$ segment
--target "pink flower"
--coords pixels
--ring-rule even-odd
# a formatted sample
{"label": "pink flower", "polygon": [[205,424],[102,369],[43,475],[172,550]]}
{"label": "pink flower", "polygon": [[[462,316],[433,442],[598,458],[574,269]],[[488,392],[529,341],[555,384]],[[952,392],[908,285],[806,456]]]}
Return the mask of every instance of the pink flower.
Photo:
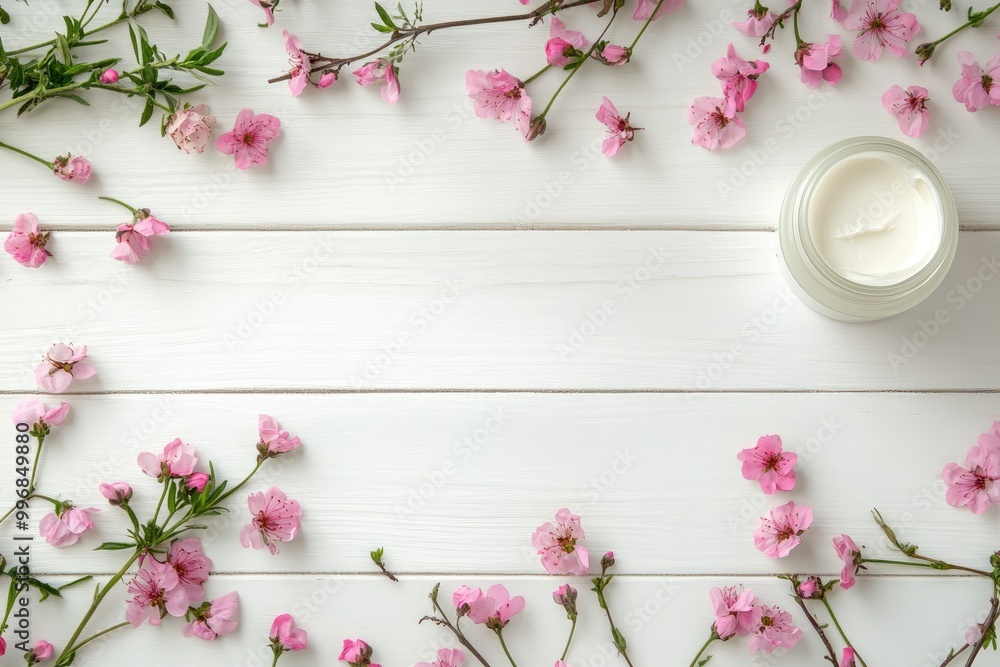
{"label": "pink flower", "polygon": [[712,74],[722,82],[725,97],[734,99],[736,103],[736,111],[743,112],[745,105],[745,101],[750,99],[755,93],[757,86],[757,79],[761,74],[769,69],[769,64],[765,61],[747,61],[738,55],[734,46],[730,44],[725,57],[715,61],[712,65]]}
{"label": "pink flower", "polygon": [[901,0],[854,0],[843,24],[847,29],[860,31],[853,45],[853,52],[861,59],[873,62],[878,61],[885,46],[897,57],[904,57],[908,52],[905,43],[911,40],[919,31],[920,27],[914,14],[899,11]]}
{"label": "pink flower", "polygon": [[514,615],[522,611],[525,605],[524,597],[518,596],[512,599],[504,586],[499,584],[490,587],[484,596],[472,604],[468,616],[474,623],[485,624],[491,629],[499,629],[506,626]]}
{"label": "pink flower", "polygon": [[968,450],[965,468],[950,462],[945,465],[942,477],[949,488],[946,493],[946,502],[955,507],[968,506],[975,515],[985,512],[991,504],[1000,504],[1000,456],[991,453],[984,447],[977,445]]}
{"label": "pink flower", "polygon": [[116,70],[112,69],[107,69],[100,75],[99,79],[100,83],[107,85],[113,84],[118,82],[119,78],[119,74]]}
{"label": "pink flower", "polygon": [[463,585],[454,591],[453,596],[453,603],[459,616],[467,615],[473,604],[483,597],[483,593],[481,589],[472,589],[467,586]]}
{"label": "pink flower", "polygon": [[796,506],[792,500],[785,504],[774,508],[770,512],[770,518],[762,518],[758,527],[754,531],[754,542],[757,549],[772,558],[781,558],[787,556],[791,550],[802,542],[801,536],[809,527],[814,519],[811,509],[807,506]]}
{"label": "pink flower", "polygon": [[282,430],[279,423],[272,417],[264,414],[259,414],[259,441],[257,447],[259,459],[272,458],[297,448],[302,444],[300,438],[290,436],[288,431]]}
{"label": "pink flower", "polygon": [[687,112],[688,123],[694,126],[692,138],[692,142],[709,150],[720,148],[728,148],[734,145],[746,135],[745,123],[736,113],[736,102],[732,99],[708,97],[699,97],[694,100]]}
{"label": "pink flower", "polygon": [[821,586],[821,582],[817,577],[811,576],[799,584],[796,590],[800,597],[806,599],[817,599],[823,597],[824,592]]}
{"label": "pink flower", "polygon": [[198,609],[193,612],[194,620],[182,626],[182,634],[186,637],[196,637],[206,640],[214,640],[221,636],[236,631],[239,619],[239,596],[237,592],[231,592],[209,603],[205,603]]}
{"label": "pink flower", "polygon": [[567,584],[559,587],[553,592],[553,600],[559,605],[566,609],[568,619],[574,620],[577,616],[577,610],[576,603],[578,596],[577,590]]}
{"label": "pink flower", "polygon": [[982,434],[978,437],[978,442],[979,446],[985,449],[989,453],[1000,456],[1000,422],[994,421],[992,426],[990,432]]}
{"label": "pink flower", "polygon": [[184,588],[180,586],[176,572],[167,564],[161,563],[154,558],[148,558],[128,585],[126,594],[132,597],[127,599],[126,618],[133,627],[138,627],[146,620],[151,625],[159,625],[162,617],[167,613],[176,617],[184,616],[189,606],[188,598]]}
{"label": "pink flower", "polygon": [[919,86],[912,86],[904,91],[899,85],[893,85],[882,97],[882,103],[887,112],[896,116],[901,131],[909,137],[920,137],[929,124],[930,114],[925,105],[929,98],[927,89]]}
{"label": "pink flower", "polygon": [[120,506],[126,504],[132,497],[133,491],[129,484],[125,482],[114,482],[110,483],[101,483],[99,486],[99,491],[109,502],[113,506]]}
{"label": "pink flower", "polygon": [[136,219],[131,223],[120,224],[117,228],[116,238],[117,244],[110,254],[112,258],[134,265],[151,251],[150,237],[166,235],[170,230],[167,224],[155,218],[148,209],[140,209],[136,214]]}
{"label": "pink flower", "polygon": [[397,76],[397,68],[389,59],[381,58],[375,61],[367,63],[353,73],[357,78],[358,85],[367,86],[382,81],[381,96],[386,103],[394,104],[398,102],[400,94],[400,88]]}
{"label": "pink flower", "polygon": [[466,76],[466,86],[468,95],[473,99],[475,113],[480,118],[492,118],[505,122],[514,121],[515,128],[523,136],[528,137],[531,123],[532,101],[520,80],[502,69],[489,72],[481,70],[469,70]]}
{"label": "pink flower", "polygon": [[62,548],[76,544],[85,533],[94,528],[94,522],[89,518],[88,513],[100,511],[95,508],[77,508],[65,503],[61,508],[57,508],[58,514],[54,512],[43,517],[39,523],[40,533],[48,543],[57,548]]}
{"label": "pink flower", "polygon": [[862,567],[862,554],[860,549],[850,536],[843,534],[839,537],[833,538],[833,545],[839,558],[843,561],[843,565],[840,582],[841,588],[846,590],[852,588],[856,582],[855,576]]}
{"label": "pink flower", "polygon": [[738,455],[738,460],[742,461],[742,474],[745,479],[758,481],[763,492],[768,495],[774,494],[777,490],[788,491],[794,488],[797,478],[793,468],[797,460],[797,454],[790,452],[783,452],[780,436],[774,435],[765,435],[758,439],[756,447],[741,450]]}
{"label": "pink flower", "polygon": [[179,585],[184,588],[190,602],[199,604],[204,598],[204,584],[209,577],[209,573],[213,565],[211,559],[206,556],[200,539],[195,537],[172,541],[167,559],[167,563],[173,568],[177,575]]}
{"label": "pink flower", "polygon": [[759,605],[758,610],[760,624],[750,641],[749,650],[752,654],[762,650],[769,654],[779,648],[792,649],[802,637],[801,630],[792,624],[792,615],[775,607],[764,605]]}
{"label": "pink flower", "polygon": [[345,639],[343,642],[343,649],[338,659],[352,665],[369,665],[371,655],[373,650],[371,646],[361,639],[355,640]]}
{"label": "pink flower", "polygon": [[271,26],[274,24],[275,20],[272,8],[274,3],[270,0],[250,0],[251,3],[262,8],[265,14],[265,21],[267,26]]}
{"label": "pink flower", "polygon": [[6,652],[6,646],[7,648],[6,639],[5,641],[1,635],[0,638],[0,656],[3,656]]}
{"label": "pink flower", "polygon": [[437,651],[437,660],[433,662],[422,662],[416,663],[415,667],[460,667],[464,661],[465,655],[460,649],[448,649],[442,648]]}
{"label": "pink flower", "polygon": [[170,477],[186,477],[192,473],[198,460],[194,455],[194,449],[192,445],[183,443],[180,438],[176,438],[165,446],[162,454],[156,455],[150,452],[143,452],[138,455],[137,460],[138,464],[145,474],[159,480]]}
{"label": "pink flower", "polygon": [[17,404],[11,414],[12,421],[15,426],[24,423],[32,426],[31,431],[34,435],[41,434],[42,438],[50,434],[50,427],[61,425],[69,412],[71,406],[67,403],[61,402],[58,407],[49,409],[41,400],[34,398],[26,398]]}
{"label": "pink flower", "polygon": [[271,487],[264,493],[259,492],[248,495],[248,507],[253,518],[251,522],[245,525],[241,532],[240,539],[242,545],[247,548],[261,549],[267,547],[272,555],[278,553],[277,542],[285,542],[293,540],[297,534],[300,526],[301,509],[298,502],[288,499],[282,491],[275,487]]}
{"label": "pink flower", "polygon": [[[633,19],[639,21],[645,21],[651,18],[654,20],[660,18],[665,11],[672,13],[678,10],[685,2],[685,0],[664,0],[663,4],[657,12],[656,10],[657,6],[661,0],[638,0],[637,6],[633,14]],[[656,15],[652,16],[654,11],[656,11]]]}
{"label": "pink flower", "polygon": [[742,22],[737,22],[732,24],[738,31],[749,36],[760,38],[769,32],[777,17],[777,15],[765,9],[760,12],[756,12],[753,8],[747,11],[748,19]]}
{"label": "pink flower", "polygon": [[853,647],[845,647],[842,652],[841,658],[838,667],[856,667],[855,650]]}
{"label": "pink flower", "polygon": [[338,74],[333,71],[324,71],[321,75],[319,80],[316,84],[318,88],[322,88],[324,89],[332,85],[338,78]]}
{"label": "pink flower", "polygon": [[582,32],[566,30],[564,23],[558,17],[552,17],[550,25],[550,37],[545,47],[547,62],[551,65],[558,67],[563,67],[573,59],[578,58],[589,48],[590,44]]}
{"label": "pink flower", "polygon": [[234,155],[236,166],[243,171],[255,164],[267,164],[268,145],[280,135],[280,119],[267,114],[256,114],[250,109],[243,109],[238,115],[233,131],[224,134],[218,138],[216,146],[221,153]]}
{"label": "pink flower", "polygon": [[311,66],[309,58],[302,50],[301,40],[284,29],[283,34],[285,47],[289,57],[290,71],[289,87],[293,96],[299,96],[310,81],[309,77]]}
{"label": "pink flower", "polygon": [[603,123],[606,129],[606,137],[602,144],[602,153],[608,157],[613,157],[625,143],[634,140],[634,131],[641,128],[633,128],[630,124],[630,113],[623,118],[612,103],[607,97],[603,97],[603,102],[596,115],[597,120]]}
{"label": "pink flower", "polygon": [[609,43],[600,51],[600,57],[601,61],[608,65],[615,66],[621,66],[629,62],[631,57],[631,50],[627,47],[617,45]]}
{"label": "pink flower", "polygon": [[953,85],[953,95],[956,100],[965,104],[967,111],[974,112],[984,108],[990,104],[1000,105],[1000,54],[993,57],[987,64],[985,70],[981,69],[970,52],[962,51],[957,56],[962,69],[962,77]]}
{"label": "pink flower", "polygon": [[983,634],[983,627],[979,624],[975,624],[968,629],[965,635],[966,643],[971,646],[975,646],[982,638]]}
{"label": "pink flower", "polygon": [[821,82],[826,81],[832,86],[837,84],[842,79],[842,69],[832,60],[841,52],[841,37],[836,34],[830,34],[827,44],[804,43],[795,51],[795,60],[800,68],[800,79],[810,88],[817,88]]}
{"label": "pink flower", "polygon": [[211,477],[207,473],[201,472],[195,472],[187,476],[185,483],[186,487],[190,490],[200,493],[204,490]]}
{"label": "pink flower", "polygon": [[53,162],[53,172],[61,179],[67,181],[73,181],[82,184],[86,183],[91,176],[92,170],[90,162],[83,157],[68,155],[56,157]]}
{"label": "pink flower", "polygon": [[13,230],[4,242],[4,248],[18,263],[31,268],[36,268],[40,266],[52,255],[45,247],[50,237],[50,232],[40,233],[37,217],[33,213],[17,214]]}
{"label": "pink flower", "polygon": [[90,378],[96,374],[95,368],[83,361],[87,356],[87,347],[57,343],[50,348],[46,356],[46,360],[35,369],[35,379],[39,386],[46,391],[53,393],[62,393],[68,388],[73,380],[82,380]]}
{"label": "pink flower", "polygon": [[848,9],[843,6],[839,0],[831,0],[831,6],[830,17],[842,25],[844,25],[848,16]]}
{"label": "pink flower", "polygon": [[532,543],[541,557],[542,566],[550,573],[555,574],[585,575],[589,569],[589,555],[586,549],[577,543],[586,538],[581,526],[579,516],[564,508],[559,510],[555,516],[555,523],[547,522],[538,527],[532,536]]}
{"label": "pink flower", "polygon": [[741,585],[736,587],[712,588],[709,593],[716,619],[714,626],[719,637],[724,640],[736,635],[741,636],[746,636],[756,631],[759,621],[759,613],[758,601],[752,589],[745,589]]}
{"label": "pink flower", "polygon": [[216,118],[210,115],[210,108],[202,103],[193,107],[186,103],[183,108],[168,117],[164,132],[174,141],[178,148],[189,154],[193,152],[200,154],[207,147]]}
{"label": "pink flower", "polygon": [[38,663],[47,661],[54,656],[54,646],[46,640],[39,640],[34,646],[31,651],[33,655],[33,661]]}
{"label": "pink flower", "polygon": [[275,618],[272,624],[270,634],[271,643],[278,647],[283,651],[303,650],[307,648],[307,634],[305,630],[295,628],[294,619],[291,615],[286,613]]}

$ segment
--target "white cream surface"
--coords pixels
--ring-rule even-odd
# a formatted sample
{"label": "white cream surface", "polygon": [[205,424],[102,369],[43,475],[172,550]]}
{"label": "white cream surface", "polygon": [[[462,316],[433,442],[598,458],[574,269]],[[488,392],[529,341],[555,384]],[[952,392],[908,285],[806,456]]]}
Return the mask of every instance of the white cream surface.
{"label": "white cream surface", "polygon": [[851,156],[835,164],[820,177],[811,196],[806,212],[810,237],[820,257],[843,278],[865,285],[880,286],[896,284],[914,275],[929,263],[941,243],[941,223],[938,204],[923,172],[904,159],[891,154],[872,151]]}

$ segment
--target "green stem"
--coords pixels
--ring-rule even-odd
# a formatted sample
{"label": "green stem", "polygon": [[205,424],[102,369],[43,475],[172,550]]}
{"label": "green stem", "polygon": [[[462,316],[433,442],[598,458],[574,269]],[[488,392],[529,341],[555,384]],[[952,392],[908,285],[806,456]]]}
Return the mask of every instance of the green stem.
{"label": "green stem", "polygon": [[77,647],[75,643],[82,633],[105,597],[124,576],[135,561],[139,558],[141,551],[137,550],[125,564],[108,582],[97,594],[85,615],[57,659],[55,664],[61,664],[64,657],[75,651]]}
{"label": "green stem", "polygon": [[[151,10],[153,6],[141,6],[130,14],[122,14],[116,19],[106,24],[104,24],[86,33],[86,35],[92,35],[114,26],[124,21],[134,18]],[[8,56],[14,56],[39,49],[45,47],[49,47],[53,46],[56,40],[54,39],[43,42],[11,51],[6,52]]]}
{"label": "green stem", "polygon": [[797,47],[801,47],[804,43],[800,35],[798,23],[798,18],[801,5],[799,1],[793,9],[793,29]]}
{"label": "green stem", "polygon": [[138,210],[123,202],[117,199],[103,196],[99,196],[98,199],[107,201],[115,203],[127,209],[134,215],[138,214]]}
{"label": "green stem", "polygon": [[566,644],[564,650],[560,659],[560,661],[564,661],[568,653],[574,635],[577,622],[577,617],[574,616],[572,620],[571,630]]}
{"label": "green stem", "polygon": [[499,639],[504,652],[510,663],[512,667],[517,667],[515,662],[511,655],[505,642],[502,633],[502,628],[497,628],[496,633]]}
{"label": "green stem", "polygon": [[[54,170],[54,164],[30,153],[26,151],[2,142],[0,142],[0,147],[22,155],[38,162],[44,165],[50,170]],[[5,104],[0,104],[0,111],[19,100],[23,100],[25,96],[20,97]]]}
{"label": "green stem", "polygon": [[39,498],[47,501],[51,503],[55,506],[59,505],[59,501],[47,496],[35,493],[29,497],[35,498]]}
{"label": "green stem", "polygon": [[[12,514],[18,509],[17,502],[0,518],[0,525]],[[20,500],[27,501],[35,497],[37,495],[31,493]]]}
{"label": "green stem", "polygon": [[276,651],[274,653],[274,658],[272,663],[272,667],[275,667],[282,652]]}
{"label": "green stem", "polygon": [[78,650],[85,645],[90,642],[97,639],[102,636],[116,630],[130,625],[129,621],[125,621],[116,625],[112,626],[85,639],[75,646],[75,650]]}
{"label": "green stem", "polygon": [[695,657],[691,662],[690,667],[697,667],[699,660],[708,648],[712,642],[719,638],[716,632],[713,627],[712,633],[708,639],[703,645]]}
{"label": "green stem", "polygon": [[898,565],[929,568],[939,570],[958,570],[967,572],[981,576],[992,578],[992,573],[963,566],[953,564],[912,553],[910,557],[924,562],[912,562],[892,560],[863,558],[861,562],[866,563],[893,564]]}
{"label": "green stem", "polygon": [[867,667],[867,665],[860,654],[847,637],[827,599],[824,597],[822,601],[828,612],[837,630],[845,644],[855,650],[855,656],[860,663],[862,667]]}
{"label": "green stem", "polygon": [[632,52],[639,41],[660,10],[665,0],[660,0],[651,15],[646,21],[643,26],[634,39],[629,48],[629,52]]}
{"label": "green stem", "polygon": [[219,499],[218,504],[222,503],[249,482],[252,477],[259,471],[266,459],[260,459],[257,463],[253,470],[239,483],[224,493]]}
{"label": "green stem", "polygon": [[935,47],[958,33],[971,26],[975,23],[975,27],[979,27],[986,18],[1000,7],[1000,3],[999,3],[991,7],[981,13],[975,15],[976,17],[975,21],[970,20],[961,26],[953,30],[932,43]]}
{"label": "green stem", "polygon": [[158,516],[161,510],[162,506],[171,484],[173,483],[172,478],[168,478],[164,481],[163,491],[162,492],[151,522],[154,526],[157,522]]}
{"label": "green stem", "polygon": [[523,82],[523,86],[526,86],[535,80],[550,69],[551,69],[552,65],[547,65],[534,74]]}
{"label": "green stem", "polygon": [[862,563],[892,564],[905,566],[929,568],[932,566],[927,563],[919,563],[915,562],[880,559],[862,558]]}
{"label": "green stem", "polygon": [[[217,506],[221,504],[246,484],[256,473],[261,467],[266,459],[259,460],[255,467],[243,480],[223,494],[216,503]],[[172,526],[164,530],[157,544],[162,543],[183,531],[178,531],[187,521],[198,516],[188,513]]]}
{"label": "green stem", "polygon": [[28,491],[29,496],[35,491],[35,477],[40,463],[43,446],[45,439],[45,435],[41,435],[37,437],[38,443],[34,462],[29,480]]}

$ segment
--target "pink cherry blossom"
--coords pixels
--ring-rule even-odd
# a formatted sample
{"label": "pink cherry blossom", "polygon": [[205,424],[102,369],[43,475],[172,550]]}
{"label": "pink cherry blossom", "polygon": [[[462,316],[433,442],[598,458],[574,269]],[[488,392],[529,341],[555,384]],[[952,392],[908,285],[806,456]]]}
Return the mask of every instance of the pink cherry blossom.
{"label": "pink cherry blossom", "polygon": [[82,184],[86,183],[90,179],[92,172],[92,168],[90,162],[81,156],[65,155],[56,157],[53,162],[53,171],[61,180],[76,182]]}
{"label": "pink cherry blossom", "polygon": [[759,12],[754,9],[750,9],[747,13],[748,17],[745,21],[731,24],[742,33],[752,37],[760,38],[769,32],[777,18],[777,15],[765,9]]}
{"label": "pink cherry blossom", "polygon": [[73,380],[83,380],[94,376],[97,372],[93,367],[83,361],[87,356],[87,347],[83,345],[79,346],[57,343],[52,346],[47,353],[45,361],[35,368],[35,379],[39,386],[46,391],[53,393],[62,393],[69,387]]}
{"label": "pink cherry blossom", "polygon": [[112,506],[120,506],[127,503],[133,495],[133,491],[129,484],[125,482],[114,482],[110,483],[100,483],[99,490],[102,496],[106,498]]}
{"label": "pink cherry blossom", "polygon": [[547,61],[551,66],[562,67],[569,63],[571,59],[580,57],[589,47],[590,43],[583,33],[566,29],[563,21],[556,17],[552,17],[550,25],[550,37],[545,47]]}
{"label": "pink cherry blossom", "polygon": [[465,655],[460,649],[450,649],[442,648],[437,651],[437,660],[433,662],[419,662],[413,667],[461,667],[465,659]]}
{"label": "pink cherry blossom", "polygon": [[167,559],[167,563],[173,568],[177,575],[179,585],[183,587],[191,603],[200,603],[204,598],[204,584],[208,579],[213,563],[205,554],[201,540],[195,537],[172,541]]}
{"label": "pink cherry blossom", "polygon": [[247,548],[261,549],[267,547],[272,555],[278,553],[277,543],[291,541],[297,536],[300,525],[301,509],[298,502],[287,498],[281,490],[272,486],[267,491],[250,494],[248,498],[248,507],[254,519],[243,527],[240,537],[241,544]]}
{"label": "pink cherry blossom", "polygon": [[823,593],[820,580],[816,576],[811,576],[799,584],[796,590],[800,597],[806,599],[813,599],[822,597]]}
{"label": "pink cherry blossom", "polygon": [[979,446],[983,448],[989,453],[1000,456],[1000,422],[994,421],[990,431],[979,436],[978,441]]}
{"label": "pink cherry blossom", "polygon": [[1000,504],[1000,456],[979,445],[975,445],[968,451],[965,468],[950,462],[945,465],[942,477],[949,488],[946,493],[946,502],[955,507],[968,506],[974,514],[984,513],[992,504]]}
{"label": "pink cherry blossom", "polygon": [[39,228],[38,219],[33,213],[18,214],[15,219],[14,228],[4,242],[4,248],[18,263],[30,268],[36,268],[40,266],[52,255],[45,247],[50,237],[50,232],[42,233]]}
{"label": "pink cherry blossom", "polygon": [[64,505],[59,511],[58,515],[54,512],[43,517],[39,523],[39,531],[48,543],[57,548],[67,547],[77,543],[86,532],[94,528],[94,523],[87,514],[100,511],[95,508],[78,508],[71,505]]}
{"label": "pink cherry blossom", "polygon": [[[639,21],[645,21],[651,19],[656,20],[665,12],[673,13],[683,6],[686,0],[664,0],[662,5],[657,12],[657,6],[661,0],[637,0],[637,5],[633,15],[633,19]],[[654,11],[656,12],[654,17]]]}
{"label": "pink cherry blossom", "polygon": [[318,88],[324,89],[330,86],[338,80],[338,74],[334,71],[323,71],[317,84],[316,84]]}
{"label": "pink cherry blossom", "polygon": [[744,121],[737,115],[735,99],[700,97],[695,99],[687,112],[688,121],[693,127],[692,143],[707,149],[729,148],[745,137],[746,131]]}
{"label": "pink cherry blossom", "polygon": [[453,594],[453,603],[459,616],[466,615],[474,603],[483,597],[483,592],[480,588],[472,589],[468,586],[462,585],[455,590]]}
{"label": "pink cherry blossom", "polygon": [[15,426],[22,423],[30,425],[32,434],[41,434],[43,438],[50,433],[50,427],[61,425],[70,411],[70,404],[62,402],[55,408],[49,408],[44,402],[35,398],[25,398],[17,404],[11,414],[11,420]]}
{"label": "pink cherry blossom", "polygon": [[235,631],[239,620],[239,594],[234,591],[203,605],[193,613],[194,619],[182,627],[182,634],[186,637],[196,637],[210,641]]}
{"label": "pink cherry blossom", "polygon": [[118,82],[119,78],[119,74],[116,70],[112,69],[107,69],[100,75],[99,79],[100,83],[107,85],[113,84]]}
{"label": "pink cherry blossom", "polygon": [[343,642],[343,649],[338,659],[352,665],[366,665],[370,664],[370,658],[373,650],[371,646],[361,639],[355,640],[345,639]]}
{"label": "pink cherry blossom", "polygon": [[853,647],[844,647],[838,667],[856,667],[855,650]]}
{"label": "pink cherry blossom", "polygon": [[250,109],[243,109],[238,115],[232,131],[224,134],[218,138],[216,146],[221,153],[234,155],[236,167],[245,170],[256,164],[263,165],[267,163],[269,144],[280,135],[280,120],[272,115],[264,114],[256,114]]}
{"label": "pink cherry blossom", "polygon": [[311,63],[308,57],[302,50],[301,40],[284,29],[283,34],[285,47],[288,54],[290,67],[289,74],[289,87],[293,96],[299,96],[310,81],[309,77],[311,67]]}
{"label": "pink cherry blossom", "polygon": [[205,489],[211,477],[206,473],[202,472],[194,472],[187,476],[185,480],[185,486],[189,489],[201,493]]}
{"label": "pink cherry blossom", "polygon": [[184,616],[188,609],[189,601],[184,588],[180,586],[176,572],[167,564],[161,563],[154,558],[147,558],[127,587],[127,596],[126,619],[133,627],[138,627],[148,619],[149,625],[159,625],[164,612],[176,617]]}
{"label": "pink cherry blossom", "polygon": [[961,51],[957,57],[962,69],[962,76],[953,86],[953,95],[956,100],[965,104],[967,111],[974,112],[984,108],[991,104],[1000,106],[1000,53],[993,57],[987,64],[984,71],[975,61],[973,54],[967,51]]}
{"label": "pink cherry blossom", "polygon": [[919,31],[920,27],[914,14],[900,11],[901,0],[853,0],[850,10],[842,24],[848,29],[860,31],[853,45],[854,54],[863,60],[874,62],[880,59],[883,50],[886,46],[895,56],[904,57],[909,52],[905,46]]}
{"label": "pink cherry blossom", "polygon": [[746,101],[753,97],[757,87],[757,80],[760,75],[769,69],[769,64],[765,61],[748,61],[739,56],[734,46],[730,43],[726,56],[712,63],[712,74],[722,82],[725,97],[734,99],[736,103],[736,111],[743,112]]}
{"label": "pink cherry blossom", "polygon": [[778,608],[760,604],[757,611],[760,624],[750,641],[749,650],[752,654],[762,650],[767,653],[771,653],[779,648],[792,649],[798,643],[802,636],[802,631],[793,624],[791,614],[783,611]]}
{"label": "pink cherry blossom", "polygon": [[147,255],[151,248],[150,239],[154,236],[163,236],[170,232],[168,225],[154,217],[148,209],[140,209],[136,214],[136,219],[131,223],[124,223],[117,226],[116,238],[117,244],[111,252],[109,257],[131,264],[137,264],[141,258]]}
{"label": "pink cherry blossom", "polygon": [[207,147],[216,118],[210,115],[210,108],[202,103],[194,107],[186,103],[183,108],[168,117],[165,128],[165,132],[179,149],[189,154],[193,152],[200,154]]}
{"label": "pink cherry blossom", "polygon": [[547,522],[538,527],[532,536],[532,543],[541,557],[542,566],[550,573],[555,574],[585,575],[589,569],[589,555],[586,549],[577,543],[586,538],[578,515],[571,513],[569,509],[562,508],[555,514],[555,523]]}
{"label": "pink cherry blossom", "polygon": [[926,106],[929,96],[927,89],[919,86],[910,86],[905,92],[899,85],[893,85],[882,97],[882,103],[887,112],[896,116],[901,131],[908,136],[913,137],[921,136],[929,124],[930,113]]}
{"label": "pink cherry blossom", "polygon": [[840,585],[842,589],[849,589],[855,585],[855,576],[862,567],[862,554],[860,549],[850,536],[843,534],[839,537],[833,538],[833,545],[839,558],[843,561],[843,566],[840,581]]}
{"label": "pink cherry blossom", "polygon": [[290,614],[284,613],[275,618],[272,624],[269,637],[272,643],[284,651],[288,651],[303,650],[307,648],[307,635],[306,631],[295,627],[294,619]]}
{"label": "pink cherry blossom", "polygon": [[849,10],[841,4],[841,0],[831,0],[831,4],[830,17],[842,25],[844,25],[849,13]]}
{"label": "pink cherry blossom", "polygon": [[804,43],[799,46],[795,53],[795,60],[800,68],[800,79],[810,88],[817,88],[824,80],[832,86],[836,85],[842,78],[842,71],[839,65],[832,60],[841,53],[841,37],[836,34],[830,34],[826,44]]}
{"label": "pink cherry blossom", "polygon": [[505,122],[513,121],[516,129],[523,136],[528,137],[532,115],[532,101],[520,80],[504,70],[489,72],[481,70],[469,70],[466,76],[466,88],[468,94],[474,103],[474,111],[479,118],[492,118]]}
{"label": "pink cherry blossom", "polygon": [[353,72],[361,86],[368,86],[381,82],[381,96],[384,101],[390,104],[394,104],[398,102],[400,95],[400,87],[397,75],[398,71],[396,65],[387,58],[380,58],[375,61],[367,63]]}
{"label": "pink cherry blossom", "polygon": [[786,556],[797,546],[802,542],[801,536],[809,527],[813,520],[813,513],[808,506],[796,506],[793,500],[785,504],[772,509],[768,518],[761,518],[759,526],[754,530],[754,543],[757,549],[772,558],[781,558]]}
{"label": "pink cherry blossom", "polygon": [[740,587],[712,588],[709,593],[716,619],[713,626],[720,638],[724,640],[736,635],[741,636],[746,636],[756,631],[759,624],[759,613],[758,601],[753,590]]}
{"label": "pink cherry blossom", "polygon": [[612,103],[607,97],[602,97],[603,102],[596,115],[597,120],[605,125],[606,137],[602,144],[602,153],[608,157],[613,157],[625,143],[633,140],[635,131],[641,128],[633,128],[630,123],[630,113],[623,118]]}
{"label": "pink cherry blossom", "polygon": [[54,656],[55,650],[52,644],[45,640],[38,640],[30,652],[33,656],[33,660],[28,662],[42,663],[49,660]]}
{"label": "pink cherry blossom", "polygon": [[474,623],[485,624],[491,629],[499,629],[506,626],[513,617],[522,611],[525,605],[524,597],[518,596],[511,598],[506,588],[499,584],[490,587],[484,596],[472,604],[468,616]]}
{"label": "pink cherry blossom", "polygon": [[621,66],[628,63],[631,58],[631,50],[627,47],[608,43],[599,53],[601,61],[608,65],[615,66]]}
{"label": "pink cherry blossom", "polygon": [[265,16],[265,21],[267,26],[271,26],[274,24],[275,20],[272,8],[274,3],[270,0],[250,0],[251,3],[263,9]]}
{"label": "pink cherry blossom", "polygon": [[257,447],[259,459],[273,458],[297,448],[302,444],[300,438],[290,436],[288,431],[281,429],[280,425],[273,417],[260,413],[258,422],[259,430],[259,441]]}
{"label": "pink cherry blossom", "polygon": [[782,442],[780,436],[774,435],[766,435],[759,438],[755,447],[741,450],[738,455],[738,460],[742,461],[742,474],[745,479],[758,481],[763,492],[768,495],[774,494],[777,490],[788,491],[794,489],[797,478],[793,468],[798,459],[795,453],[782,451]]}
{"label": "pink cherry blossom", "polygon": [[194,454],[195,450],[193,446],[182,442],[180,438],[176,438],[165,446],[162,454],[156,455],[150,452],[143,452],[138,455],[137,460],[138,464],[145,474],[161,480],[170,477],[186,477],[193,472],[198,460]]}

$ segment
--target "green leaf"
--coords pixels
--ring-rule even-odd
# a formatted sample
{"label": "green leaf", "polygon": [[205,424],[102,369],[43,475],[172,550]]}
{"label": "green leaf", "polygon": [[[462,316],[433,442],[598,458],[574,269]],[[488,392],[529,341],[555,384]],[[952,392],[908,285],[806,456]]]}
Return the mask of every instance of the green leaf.
{"label": "green leaf", "polygon": [[222,54],[229,42],[223,44],[218,48],[208,52],[201,56],[198,62],[203,65],[207,65],[218,59]]}
{"label": "green leaf", "polygon": [[57,47],[63,62],[68,67],[72,65],[72,58],[68,41],[64,35],[57,33],[56,36]]}
{"label": "green leaf", "polygon": [[38,589],[41,593],[40,601],[45,601],[49,596],[62,597],[60,591],[56,588],[39,580],[29,577],[28,580],[28,584]]}
{"label": "green leaf", "polygon": [[70,99],[84,106],[90,106],[90,103],[86,100],[78,95],[71,93],[63,93],[58,96]]}
{"label": "green leaf", "polygon": [[9,14],[0,6],[0,24],[6,25],[9,24],[11,19]]}
{"label": "green leaf", "polygon": [[162,2],[157,1],[153,6],[171,19],[175,18],[173,9],[168,5]]}
{"label": "green leaf", "polygon": [[711,660],[713,656],[712,655],[708,655],[703,659],[698,662],[698,667],[703,667]]}
{"label": "green leaf", "polygon": [[198,65],[193,68],[199,71],[212,76],[221,76],[225,74],[224,70],[220,70],[206,67]]}
{"label": "green leaf", "polygon": [[115,542],[104,542],[93,550],[106,550],[110,551],[119,550],[131,549],[136,547],[135,543]]}
{"label": "green leaf", "polygon": [[383,25],[372,22],[371,25],[372,27],[381,33],[386,33],[386,34],[394,32],[394,30]]}
{"label": "green leaf", "polygon": [[140,55],[137,40],[136,34],[131,24],[129,24],[128,27],[131,41],[135,58],[137,63],[141,63]]}
{"label": "green leaf", "polygon": [[626,641],[624,637],[620,631],[616,627],[612,629],[612,634],[614,643],[616,647],[620,652],[625,653],[627,646]]}
{"label": "green leaf", "polygon": [[202,42],[203,47],[207,50],[211,48],[217,36],[219,28],[219,19],[217,13],[209,3],[208,8],[208,14]]}
{"label": "green leaf", "polygon": [[391,30],[395,30],[396,27],[391,17],[387,11],[380,4],[376,2],[375,6],[380,18],[382,19],[384,25]]}

